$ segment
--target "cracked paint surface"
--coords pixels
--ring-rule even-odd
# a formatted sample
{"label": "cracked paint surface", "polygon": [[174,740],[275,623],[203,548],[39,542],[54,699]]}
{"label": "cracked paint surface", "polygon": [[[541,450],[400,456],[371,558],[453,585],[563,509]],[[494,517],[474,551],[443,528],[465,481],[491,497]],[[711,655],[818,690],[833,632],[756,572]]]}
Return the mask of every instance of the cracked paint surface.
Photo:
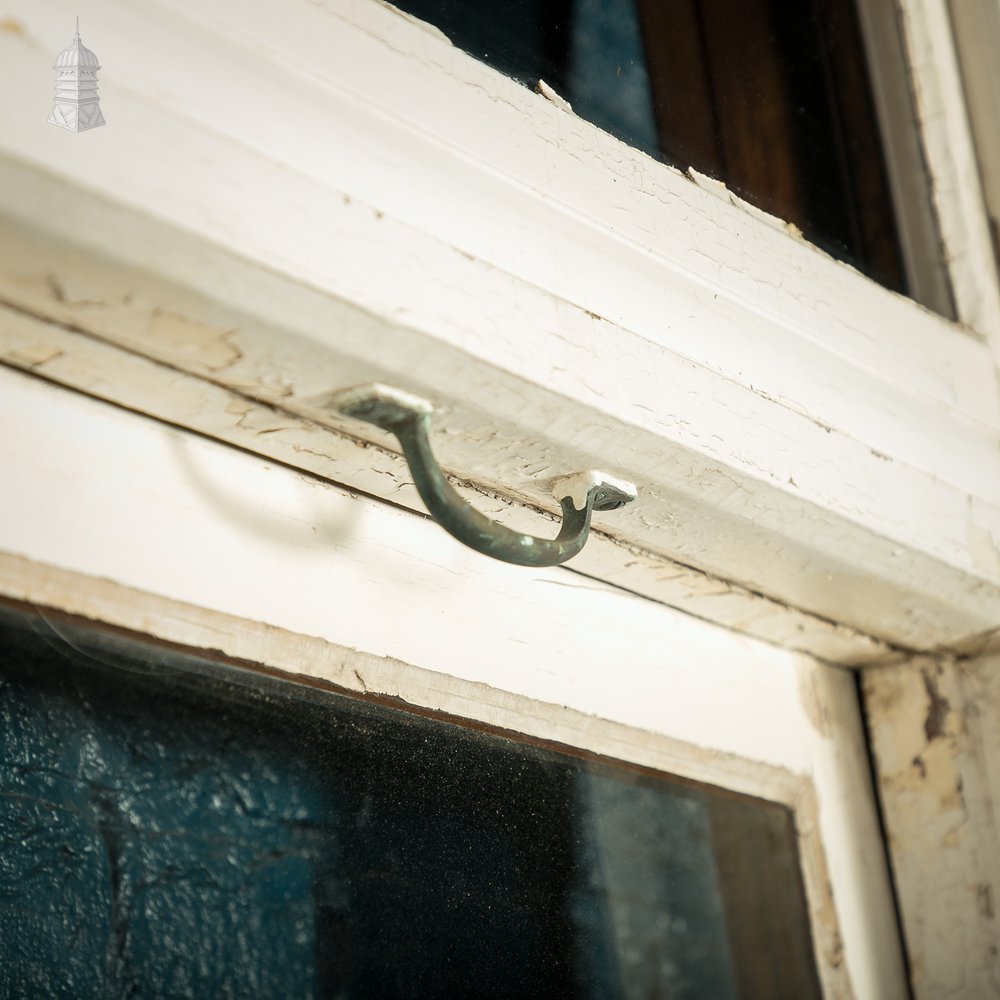
{"label": "cracked paint surface", "polygon": [[[794,607],[912,649],[934,649],[988,628],[996,618],[996,564],[976,552],[978,533],[966,538],[965,495],[992,496],[997,414],[995,377],[980,346],[762,221],[500,77],[381,4],[302,4],[293,18],[268,5],[239,6],[246,44],[221,45],[229,15],[187,2],[171,12],[154,3],[161,38],[154,61],[132,55],[127,26],[110,26],[109,46],[122,45],[120,72],[134,90],[135,114],[156,142],[130,143],[121,156],[73,165],[80,183],[107,198],[100,206],[41,190],[38,175],[61,165],[48,150],[32,149],[37,168],[23,196],[19,167],[3,164],[5,198],[17,214],[59,220],[64,233],[106,233],[122,205],[157,204],[197,246],[143,228],[139,248],[115,228],[115,253],[227,298],[247,313],[279,318],[274,341],[238,323],[241,360],[218,370],[184,357],[185,343],[174,344],[165,360],[235,387],[255,386],[293,340],[306,342],[281,386],[297,403],[337,386],[348,359],[380,369],[396,357],[409,389],[432,385],[442,398],[489,400],[492,415],[518,430],[515,452],[456,438],[454,469],[468,478],[523,485],[506,474],[514,458],[570,471],[580,453],[622,456],[618,473],[642,488],[646,509],[619,522],[635,544]],[[47,315],[103,326],[98,335],[132,346],[146,336],[124,310],[45,301]],[[232,92],[265,108],[293,101],[297,115],[255,123],[231,114]],[[16,236],[12,271],[21,306],[33,271]],[[215,267],[211,246],[254,261],[254,274]],[[735,471],[743,489],[700,481],[715,465]],[[29,48],[13,36],[6,42],[14,71],[28,70]],[[170,300],[163,307],[221,332],[232,329]],[[975,524],[997,537],[997,512],[986,503]],[[230,87],[215,87],[220,54],[228,61]],[[145,338],[149,354],[185,328],[176,323],[164,338]],[[32,7],[21,2],[13,10],[30,28]],[[334,300],[356,305],[351,317],[330,308]],[[325,140],[330,121],[342,128],[337,144]],[[179,59],[190,69],[180,75],[161,72]],[[274,162],[276,136],[284,141],[286,161]],[[566,418],[548,419],[557,395]],[[827,657],[835,641],[807,647]],[[299,92],[307,75],[325,82]],[[862,662],[855,649],[838,659]]]}
{"label": "cracked paint surface", "polygon": [[944,657],[927,657],[892,666],[869,668],[864,675],[865,700],[883,809],[910,960],[913,991],[916,998],[1000,997],[1000,980],[994,898],[998,875],[992,783],[997,740],[997,688],[991,679],[996,664]]}

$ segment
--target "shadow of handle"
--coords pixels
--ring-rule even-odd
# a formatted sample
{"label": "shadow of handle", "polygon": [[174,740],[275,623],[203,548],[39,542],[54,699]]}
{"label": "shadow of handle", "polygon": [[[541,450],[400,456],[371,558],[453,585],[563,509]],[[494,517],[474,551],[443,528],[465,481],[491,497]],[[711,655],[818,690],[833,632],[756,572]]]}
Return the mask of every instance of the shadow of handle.
{"label": "shadow of handle", "polygon": [[526,566],[541,567],[563,563],[580,552],[588,538],[592,512],[616,509],[634,500],[637,493],[630,483],[609,482],[610,477],[594,472],[579,474],[589,485],[582,508],[578,508],[569,494],[560,498],[563,522],[555,539],[545,539],[515,531],[488,518],[468,504],[447,481],[430,448],[428,430],[433,408],[428,401],[400,390],[376,383],[345,390],[335,395],[329,402],[343,414],[370,423],[395,435],[399,441],[417,489],[430,514],[447,531],[460,541],[479,552],[505,562]]}

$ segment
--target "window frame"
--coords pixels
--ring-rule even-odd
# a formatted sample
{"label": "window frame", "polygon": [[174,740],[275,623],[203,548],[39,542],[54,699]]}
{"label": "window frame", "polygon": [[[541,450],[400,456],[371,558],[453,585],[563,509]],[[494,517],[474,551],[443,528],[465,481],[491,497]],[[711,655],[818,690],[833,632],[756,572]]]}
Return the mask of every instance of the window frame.
{"label": "window frame", "polygon": [[[579,564],[585,571],[696,613],[844,664],[874,662],[891,650],[951,650],[992,627],[1000,611],[1000,505],[994,500],[1000,403],[988,325],[972,334],[885,290],[801,241],[715,184],[651,160],[450,46],[436,31],[372,0],[302,3],[293,16],[266,3],[162,6],[148,0],[104,23],[102,89],[123,127],[88,136],[67,160],[65,141],[21,104],[5,109],[5,209],[31,225],[133,262],[239,310],[248,322],[226,334],[241,363],[215,368],[163,337],[155,344],[103,312],[22,280],[3,288],[9,306],[76,324],[92,335],[230,388],[299,425],[320,426],[341,439],[383,444],[328,413],[322,397],[355,373],[386,372],[449,407],[453,429],[438,441],[446,469],[518,518],[526,509],[553,512],[550,479],[591,465],[635,480],[643,499],[607,526]],[[984,304],[996,296],[995,274],[958,247],[952,261]],[[14,9],[35,36],[61,38],[57,5],[22,3]],[[45,63],[40,48],[9,39],[11,70],[38,78]],[[418,507],[397,465],[374,493]],[[328,464],[320,470],[342,481],[356,474]],[[279,457],[294,464],[309,460],[289,445]],[[134,38],[156,36],[155,52],[134,45]],[[274,112],[246,118],[247,104]],[[412,354],[391,356],[407,337]]]}
{"label": "window frame", "polygon": [[[386,372],[447,406],[437,440],[446,467],[481,507],[514,524],[551,528],[551,477],[591,465],[638,475],[640,503],[602,520],[569,578],[587,575],[786,650],[845,665],[920,664],[911,654],[961,655],[994,629],[1000,610],[1000,505],[991,491],[1000,473],[1000,397],[997,392],[998,288],[979,176],[995,177],[977,160],[945,0],[904,0],[904,44],[959,323],[949,323],[824,256],[716,184],[654,162],[456,50],[437,32],[374,0],[196,5],[138,0],[94,25],[108,128],[79,137],[50,127],[27,100],[0,107],[0,209],[10,222],[0,233],[0,363],[416,512],[421,509],[391,444],[328,413],[327,391]],[[0,42],[5,74],[42,94],[51,88],[51,57],[65,42],[64,10],[53,0],[14,0]],[[47,591],[85,615],[82,595],[95,586],[96,564],[74,578],[34,560],[6,564],[3,593],[45,605]],[[130,588],[106,620],[125,615],[140,632],[180,610],[148,607]],[[964,926],[942,910],[922,940],[951,942]],[[291,651],[300,638],[287,631],[273,641]],[[882,850],[876,829],[857,850]],[[111,483],[120,468],[111,456],[101,468]],[[919,883],[920,864],[898,875]]]}
{"label": "window frame", "polygon": [[0,417],[13,431],[0,442],[9,487],[0,498],[0,598],[51,614],[95,621],[280,677],[536,739],[588,755],[621,761],[781,803],[793,812],[818,972],[826,997],[907,995],[853,673],[733,632],[555,567],[526,573],[444,540],[433,522],[327,482],[22,373],[0,367]]}

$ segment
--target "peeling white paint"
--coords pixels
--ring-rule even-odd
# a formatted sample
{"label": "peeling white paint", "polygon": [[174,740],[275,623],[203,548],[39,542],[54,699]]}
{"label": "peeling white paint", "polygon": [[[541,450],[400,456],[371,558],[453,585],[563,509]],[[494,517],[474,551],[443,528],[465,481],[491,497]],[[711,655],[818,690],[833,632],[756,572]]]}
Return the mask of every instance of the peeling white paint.
{"label": "peeling white paint", "polygon": [[[1000,588],[973,550],[966,529],[970,494],[977,495],[977,526],[1000,531],[1000,509],[989,491],[1000,472],[996,433],[955,410],[913,410],[917,397],[890,396],[900,437],[864,443],[753,386],[742,387],[710,370],[463,258],[469,282],[499,283],[467,318],[494,331],[494,340],[469,343],[468,327],[428,332],[405,326],[205,246],[166,227],[151,232],[149,220],[80,199],[43,181],[45,200],[32,201],[31,182],[10,168],[4,174],[23,205],[64,215],[92,211],[120,249],[156,245],[158,268],[196,283],[188,289],[10,223],[10,241],[0,241],[0,297],[17,308],[151,357],[281,411],[281,420],[328,427],[383,446],[384,438],[333,418],[325,404],[332,390],[379,379],[417,393],[444,408],[433,424],[432,443],[444,467],[479,491],[555,511],[546,483],[580,469],[599,468],[636,484],[642,500],[594,525],[624,553],[611,559],[589,545],[574,565],[611,580],[704,615],[842,662],[871,662],[879,650],[834,638],[840,626],[915,648],[937,648],[987,631],[1000,615]],[[731,600],[691,598],[668,586],[654,568],[666,562],[684,565],[689,592],[724,587]],[[56,273],[86,282],[87,305],[60,301],[46,276]],[[510,307],[514,295],[522,324],[495,330],[494,314]],[[408,503],[405,472],[376,494]],[[511,508],[512,525],[539,535],[537,515]],[[297,463],[312,445],[295,440],[279,457]],[[535,307],[541,322],[554,308],[551,338],[527,321]],[[335,473],[365,489],[362,468]],[[793,617],[805,630],[781,627],[783,605]],[[149,334],[165,321],[158,313],[174,317],[164,337]],[[104,395],[131,394],[128,385],[115,389],[104,378]],[[845,370],[844,399],[859,387]],[[645,555],[626,571],[630,551]],[[358,250],[345,245],[345,268]],[[549,382],[552,365],[568,373]],[[825,386],[833,375],[829,367],[820,370]],[[282,431],[266,435],[279,448]],[[873,415],[888,404],[872,400]],[[368,215],[366,224],[388,233]]]}
{"label": "peeling white paint", "polygon": [[803,238],[801,230],[793,223],[788,222],[753,205],[729,190],[726,184],[721,181],[704,174],[692,167],[688,167],[686,173],[700,188],[742,210],[756,220],[777,230],[785,232],[799,240]]}
{"label": "peeling white paint", "polygon": [[[72,162],[27,101],[0,106],[0,207],[11,216],[0,238],[5,363],[416,508],[400,457],[332,420],[317,402],[340,386],[384,377],[443,403],[449,419],[434,444],[477,503],[515,524],[552,526],[545,484],[571,468],[607,467],[636,479],[643,500],[597,532],[575,569],[685,609],[668,631],[707,679],[691,681],[711,708],[776,670],[784,684],[774,716],[795,731],[767,733],[741,717],[733,727],[762,754],[797,740],[822,792],[817,808],[797,810],[803,828],[823,825],[839,904],[852,912],[845,954],[859,994],[885,996],[889,979],[863,912],[878,837],[855,791],[865,772],[850,704],[850,678],[828,673],[789,679],[787,654],[693,622],[694,615],[845,663],[879,659],[890,651],[872,635],[920,648],[985,641],[998,622],[1000,510],[997,499],[1000,406],[994,361],[976,338],[865,280],[716,185],[691,181],[479,65],[434,31],[386,5],[340,0],[284,5],[241,1],[111,4],[103,0],[108,59],[105,95],[119,110],[104,146],[81,146]],[[914,858],[915,913],[929,912],[920,980],[936,996],[965,989],[964,955],[974,987],[993,977],[970,912],[992,922],[997,881],[981,838],[997,791],[996,692],[953,694],[947,671],[907,677],[908,696],[884,701],[880,725],[898,713],[917,722],[881,740],[903,755],[882,769],[887,797],[901,804],[900,871]],[[293,477],[179,448],[170,500],[132,476],[88,485],[94,524],[113,533],[107,505],[119,484],[147,517],[198,511],[215,581],[196,581],[166,541],[142,567],[143,535],[132,552],[75,533],[61,502],[57,433],[44,420],[53,476],[39,497],[57,516],[23,533],[56,561],[74,551],[88,581],[99,568],[216,610],[241,559],[258,560],[256,584],[270,575],[265,549],[309,566],[318,541],[326,557],[357,525],[323,520],[328,487]],[[998,300],[942,0],[904,0],[915,85],[962,319],[980,333],[996,333]],[[16,0],[0,26],[1,71],[27,87],[63,30],[65,10],[54,0]],[[451,594],[448,542],[408,521],[386,563],[397,569],[415,542],[407,576]],[[562,570],[515,607],[552,610],[537,591],[570,594],[567,630],[591,620],[581,575]],[[538,662],[519,675],[536,699],[597,705],[596,689],[575,692]],[[661,729],[670,692],[645,704],[631,691],[594,710]],[[214,477],[216,460],[265,502],[266,524]],[[627,625],[645,603],[595,580],[592,591]],[[318,586],[293,628],[331,629],[328,595]],[[247,582],[233,618],[267,621],[267,600]],[[351,659],[350,684],[378,686],[378,654]],[[501,643],[491,679],[504,686],[524,651]],[[435,660],[432,640],[395,637],[400,651]],[[664,683],[647,645],[637,652],[655,694]],[[835,925],[820,948],[831,967],[840,962]],[[475,712],[488,701],[482,686],[462,691]],[[295,113],[246,117],[247,103]],[[484,616],[483,601],[460,605],[474,624]],[[134,38],[154,36],[155,50],[134,46]],[[12,465],[30,478],[42,464]]]}
{"label": "peeling white paint", "polygon": [[[400,456],[354,435],[365,426],[345,419],[342,431],[320,426],[228,390],[112,346],[0,309],[4,331],[2,360],[50,379],[175,424],[187,425],[200,432],[303,469],[334,482],[348,482],[371,495],[422,509]],[[783,646],[811,651],[827,659],[856,663],[885,658],[891,650],[846,628],[805,615],[735,586],[614,540],[597,524],[586,547],[587,561],[573,560],[577,569],[672,606]],[[510,496],[483,487],[471,493],[467,483],[452,483],[478,508],[517,529],[533,533],[555,533],[554,520],[512,504]],[[544,465],[536,474],[549,471]]]}
{"label": "peeling white paint", "polygon": [[892,666],[871,668],[864,673],[865,702],[908,951],[916,1000],[944,997],[1000,997],[1000,934],[993,902],[1000,880],[1000,838],[996,810],[1000,795],[1000,675],[995,656],[974,660],[917,658]]}
{"label": "peeling white paint", "polygon": [[548,84],[542,79],[538,79],[535,90],[558,108],[572,114],[572,107],[569,101],[562,97]]}

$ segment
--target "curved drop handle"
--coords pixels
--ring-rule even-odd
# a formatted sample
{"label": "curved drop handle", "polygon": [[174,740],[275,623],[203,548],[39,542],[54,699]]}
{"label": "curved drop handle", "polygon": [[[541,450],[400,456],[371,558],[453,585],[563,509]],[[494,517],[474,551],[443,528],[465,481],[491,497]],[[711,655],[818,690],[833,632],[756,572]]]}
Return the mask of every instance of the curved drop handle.
{"label": "curved drop handle", "polygon": [[[635,487],[599,473],[591,472],[561,480],[565,485],[561,499],[563,522],[557,538],[551,540],[520,533],[491,520],[470,506],[450,485],[430,449],[428,429],[433,406],[426,400],[394,388],[376,383],[338,392],[329,401],[340,413],[370,423],[394,434],[400,443],[416,487],[429,512],[442,527],[460,541],[483,554],[514,564],[537,567],[554,565],[567,561],[581,550],[588,537],[592,512],[616,509],[634,500],[636,495]],[[574,504],[572,479],[578,487],[587,487],[581,508]]]}

